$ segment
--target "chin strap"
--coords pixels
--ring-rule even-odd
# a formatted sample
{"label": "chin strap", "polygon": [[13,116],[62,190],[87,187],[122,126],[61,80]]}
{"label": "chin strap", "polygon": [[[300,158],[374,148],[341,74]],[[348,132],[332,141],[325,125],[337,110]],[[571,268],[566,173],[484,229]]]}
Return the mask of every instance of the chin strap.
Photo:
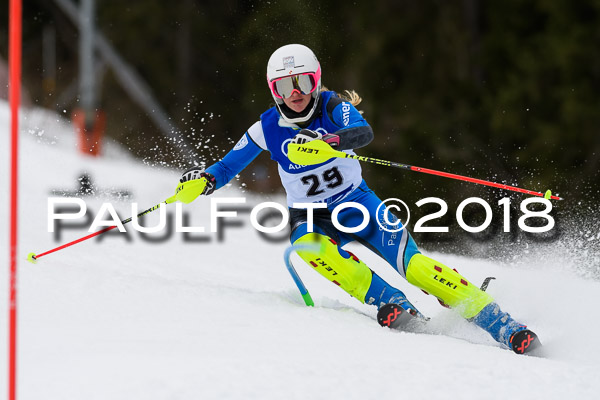
{"label": "chin strap", "polygon": [[[314,119],[320,115],[320,106],[322,102],[322,97],[321,99],[320,93],[317,101],[314,97],[311,97],[311,100],[304,111],[300,113],[295,112],[285,105],[285,103],[277,104],[277,108],[280,114],[286,121],[290,123],[297,124],[302,127],[308,126]],[[306,121],[302,119],[307,118]]]}

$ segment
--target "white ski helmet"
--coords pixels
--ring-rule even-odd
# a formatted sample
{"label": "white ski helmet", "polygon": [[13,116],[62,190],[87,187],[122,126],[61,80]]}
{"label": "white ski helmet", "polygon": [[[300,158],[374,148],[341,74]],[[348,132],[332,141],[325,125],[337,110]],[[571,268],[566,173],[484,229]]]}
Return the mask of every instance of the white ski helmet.
{"label": "white ski helmet", "polygon": [[[271,93],[281,116],[289,123],[302,123],[310,120],[318,106],[321,86],[321,72],[320,65],[315,55],[308,47],[298,44],[290,44],[279,48],[270,57],[267,67],[267,79]],[[283,99],[291,95],[295,90],[303,94],[312,94],[312,100],[307,109],[300,113],[294,112],[284,105]]]}

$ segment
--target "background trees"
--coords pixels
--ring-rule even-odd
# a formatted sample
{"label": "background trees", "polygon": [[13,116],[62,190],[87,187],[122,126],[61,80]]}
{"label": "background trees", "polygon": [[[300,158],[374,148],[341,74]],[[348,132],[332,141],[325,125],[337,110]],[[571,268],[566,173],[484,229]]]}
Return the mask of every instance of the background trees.
{"label": "background trees", "polygon": [[[355,89],[365,99],[361,107],[375,131],[376,139],[362,154],[545,190],[550,188],[575,201],[595,203],[600,187],[600,51],[600,2],[593,0],[518,1],[488,2],[465,0],[461,2],[396,0],[367,2],[295,0],[249,1],[162,1],[126,2],[105,0],[97,2],[97,27],[145,79],[178,128],[195,143],[200,159],[209,163],[222,156],[272,102],[265,83],[265,63],[272,51],[283,44],[298,42],[312,47],[322,63],[325,85],[334,90]],[[77,105],[77,98],[58,100],[77,74],[77,31],[52,1],[32,0],[24,6],[24,81],[34,103],[67,112]],[[101,105],[108,115],[107,135],[129,147],[131,151],[151,162],[166,162],[178,168],[186,165],[147,118],[124,94],[108,69],[101,85]],[[433,177],[414,176],[401,172],[388,173],[378,166],[364,169],[371,177],[385,174],[386,179],[370,179],[370,185],[388,195],[401,191],[408,200],[430,195],[464,198],[474,187]],[[43,86],[42,33],[47,26],[56,30],[57,73],[54,87]],[[265,155],[253,169],[249,169],[242,178],[251,188],[256,186],[254,174],[275,171]],[[7,29],[3,29],[0,54],[7,56]],[[2,9],[2,25],[7,23],[7,9]],[[272,180],[274,191],[278,186],[277,178]]]}

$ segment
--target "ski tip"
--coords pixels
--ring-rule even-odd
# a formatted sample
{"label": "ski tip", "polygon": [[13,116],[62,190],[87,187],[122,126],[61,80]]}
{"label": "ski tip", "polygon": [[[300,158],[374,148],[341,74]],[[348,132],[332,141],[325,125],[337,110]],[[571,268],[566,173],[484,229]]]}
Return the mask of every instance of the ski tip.
{"label": "ski tip", "polygon": [[511,339],[511,346],[513,351],[518,354],[536,355],[540,354],[542,346],[540,341],[535,333],[528,329],[524,329],[515,333]]}
{"label": "ski tip", "polygon": [[384,327],[395,328],[399,327],[399,317],[406,311],[398,305],[394,304],[386,304],[380,308],[377,315],[377,319],[379,324]]}
{"label": "ski tip", "polygon": [[31,262],[31,263],[35,264],[37,263],[37,259],[35,254],[36,253],[32,252],[27,255],[27,261]]}

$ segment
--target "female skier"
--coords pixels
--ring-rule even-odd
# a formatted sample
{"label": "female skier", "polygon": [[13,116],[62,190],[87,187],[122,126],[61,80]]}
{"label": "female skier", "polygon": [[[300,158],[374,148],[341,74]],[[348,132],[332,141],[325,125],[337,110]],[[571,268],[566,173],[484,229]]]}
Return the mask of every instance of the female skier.
{"label": "female skier", "polygon": [[[397,233],[399,221],[392,216],[393,230],[379,229],[377,208],[382,202],[362,178],[358,160],[335,158],[317,165],[296,165],[287,158],[287,147],[290,143],[301,144],[316,140],[324,141],[334,148],[354,154],[351,150],[365,146],[373,139],[373,130],[355,107],[362,99],[353,91],[341,98],[334,92],[322,89],[320,64],[311,49],[299,44],[290,44],[277,49],[268,60],[266,80],[276,105],[263,113],[225,157],[205,170],[195,166],[184,172],[177,188],[177,199],[188,204],[200,195],[209,195],[226,184],[249,164],[263,150],[269,151],[272,159],[277,162],[281,181],[286,192],[291,224],[291,243],[295,245],[311,244],[298,252],[299,256],[323,276],[363,303],[372,304],[390,313],[387,323],[402,313],[418,318],[422,316],[401,291],[385,282],[362,261],[341,247],[353,240],[359,241],[387,261],[397,272],[411,283],[457,311],[460,315],[490,333],[494,339],[519,353],[525,353],[540,345],[536,335],[499,308],[491,296],[474,285],[454,270],[422,254],[406,228]],[[359,232],[349,234],[337,230],[331,221],[331,213],[335,207],[347,202],[362,204],[369,212],[369,224]],[[364,217],[362,212],[354,207],[346,207],[336,217],[343,226],[352,227],[360,225]],[[310,210],[298,203],[313,203]],[[312,225],[307,215],[313,213]]]}

